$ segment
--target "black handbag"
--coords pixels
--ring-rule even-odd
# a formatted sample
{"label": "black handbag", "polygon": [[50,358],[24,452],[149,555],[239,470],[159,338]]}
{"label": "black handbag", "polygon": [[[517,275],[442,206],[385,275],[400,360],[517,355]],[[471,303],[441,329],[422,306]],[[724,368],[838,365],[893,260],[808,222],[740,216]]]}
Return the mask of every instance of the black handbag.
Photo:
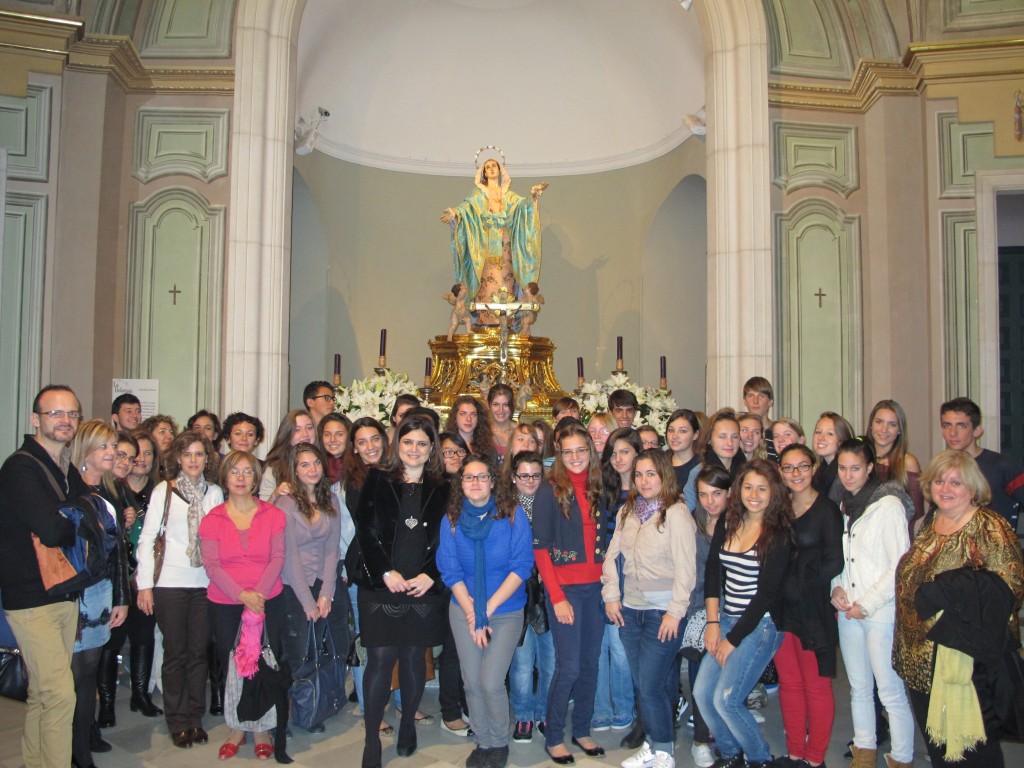
{"label": "black handbag", "polygon": [[28,679],[27,668],[19,648],[15,647],[0,647],[0,696],[23,702],[27,700],[28,692]]}
{"label": "black handbag", "polygon": [[307,729],[317,725],[341,711],[347,702],[345,691],[346,658],[338,653],[328,624],[324,620],[324,635],[318,648],[316,641],[315,622],[309,621],[307,648],[305,659],[295,672],[289,694],[291,705],[292,722]]}

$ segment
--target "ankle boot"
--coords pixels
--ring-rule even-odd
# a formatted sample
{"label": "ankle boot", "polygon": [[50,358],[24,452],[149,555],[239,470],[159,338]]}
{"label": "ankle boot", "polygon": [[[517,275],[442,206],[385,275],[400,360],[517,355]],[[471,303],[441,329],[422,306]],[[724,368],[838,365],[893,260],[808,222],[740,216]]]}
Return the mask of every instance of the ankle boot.
{"label": "ankle boot", "polygon": [[104,646],[100,656],[97,674],[97,688],[99,703],[99,708],[96,723],[101,728],[107,728],[116,726],[115,703],[118,666],[118,653]]}
{"label": "ankle boot", "polygon": [[156,717],[164,714],[162,709],[156,706],[150,697],[149,686],[154,653],[154,645],[140,645],[132,644],[130,652],[130,670],[132,689],[130,704],[131,711],[137,711],[146,717]]}
{"label": "ankle boot", "polygon": [[225,675],[217,653],[215,644],[211,642],[208,646],[208,664],[210,688],[210,701],[209,714],[214,715],[222,715],[224,710],[223,703],[224,699]]}
{"label": "ankle boot", "polygon": [[877,749],[862,749],[854,745],[851,746],[852,760],[849,768],[876,768],[877,762]]}

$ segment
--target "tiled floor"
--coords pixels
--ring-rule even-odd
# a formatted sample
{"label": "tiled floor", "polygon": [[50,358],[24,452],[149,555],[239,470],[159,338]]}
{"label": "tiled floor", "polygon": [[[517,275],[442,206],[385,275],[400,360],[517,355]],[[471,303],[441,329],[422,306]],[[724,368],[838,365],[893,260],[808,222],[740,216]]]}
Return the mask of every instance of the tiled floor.
{"label": "tiled floor", "polygon": [[[227,735],[227,729],[221,717],[208,717],[207,727],[211,736],[211,744],[187,750],[176,749],[170,742],[162,719],[150,720],[129,711],[127,696],[122,686],[117,702],[118,726],[104,731],[105,738],[114,745],[113,752],[94,755],[97,768],[192,768],[215,765],[218,746]],[[294,759],[296,768],[326,768],[358,766],[361,758],[363,729],[361,720],[351,714],[353,707],[327,723],[326,733],[313,735],[297,729],[289,744],[289,752]],[[418,728],[419,750],[411,757],[403,759],[396,757],[393,738],[384,739],[384,762],[396,768],[444,768],[462,765],[473,747],[468,740],[446,733],[435,724]],[[19,768],[23,765],[19,751],[24,705],[0,698],[0,768]],[[851,733],[848,690],[842,671],[835,685],[837,710],[833,739],[826,762],[832,768],[842,768],[849,763],[842,756]],[[611,730],[593,735],[609,752],[603,759],[588,759],[577,751],[577,764],[583,768],[615,767],[630,753],[617,746],[625,731]],[[553,765],[545,756],[541,738],[537,735],[531,744],[512,744],[509,764],[520,767]],[[770,695],[763,731],[777,754],[783,749],[783,736],[777,695]],[[689,752],[693,733],[683,726],[678,732],[676,758],[680,768],[693,768]],[[1024,766],[1024,745],[1005,744],[1004,751],[1007,766]],[[431,713],[437,713],[436,688],[427,688],[421,710]],[[257,760],[249,743],[231,763],[253,765]],[[915,768],[925,768],[929,765],[918,738],[918,751]],[[385,718],[393,722],[393,711]],[[885,767],[880,756],[878,766]]]}

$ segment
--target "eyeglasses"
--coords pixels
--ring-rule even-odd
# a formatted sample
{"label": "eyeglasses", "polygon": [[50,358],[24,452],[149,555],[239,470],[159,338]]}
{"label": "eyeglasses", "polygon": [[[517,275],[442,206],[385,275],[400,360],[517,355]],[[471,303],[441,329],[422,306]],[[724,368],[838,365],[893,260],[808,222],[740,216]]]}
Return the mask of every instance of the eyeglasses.
{"label": "eyeglasses", "polygon": [[780,467],[782,473],[787,474],[793,474],[794,472],[805,473],[812,469],[812,464],[805,462],[795,465],[791,465],[787,464]]}
{"label": "eyeglasses", "polygon": [[232,477],[253,477],[255,473],[252,468],[241,469],[233,468],[228,471],[228,475]]}
{"label": "eyeglasses", "polygon": [[575,449],[566,449],[560,450],[560,454],[565,458],[571,458],[574,456],[581,457],[589,455],[590,450],[587,446]]}
{"label": "eyeglasses", "polygon": [[538,480],[542,478],[542,473],[523,473],[521,474],[515,474],[516,479],[524,482],[529,481],[534,481]]}
{"label": "eyeglasses", "polygon": [[322,394],[314,396],[306,399],[315,400],[321,399],[328,400],[334,400],[334,394]]}
{"label": "eyeglasses", "polygon": [[476,482],[483,483],[490,483],[493,479],[492,475],[488,474],[478,474],[476,475],[463,475],[462,482],[465,484]]}
{"label": "eyeglasses", "polygon": [[54,419],[61,419],[66,417],[72,420],[78,420],[81,416],[81,412],[76,410],[49,410],[47,411],[40,411],[36,413],[39,415],[44,415]]}
{"label": "eyeglasses", "polygon": [[122,451],[118,451],[116,454],[116,460],[122,462],[127,460],[130,464],[134,465],[138,463],[137,459],[133,456],[130,456],[126,453]]}
{"label": "eyeglasses", "polygon": [[463,458],[467,455],[467,451],[462,449],[442,449],[442,455],[446,458],[452,458],[454,457]]}

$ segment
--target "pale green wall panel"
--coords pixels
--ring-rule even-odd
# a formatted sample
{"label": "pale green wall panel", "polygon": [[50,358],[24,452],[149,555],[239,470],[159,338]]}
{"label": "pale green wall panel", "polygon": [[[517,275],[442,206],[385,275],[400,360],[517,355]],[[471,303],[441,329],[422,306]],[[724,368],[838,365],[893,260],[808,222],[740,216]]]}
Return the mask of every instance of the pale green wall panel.
{"label": "pale green wall panel", "polygon": [[140,108],[136,114],[134,136],[133,175],[141,181],[146,182],[167,175],[182,174],[207,182],[227,174],[228,161],[229,111],[225,109],[194,109]]}
{"label": "pale green wall panel", "polygon": [[979,350],[980,346],[978,292],[977,226],[975,211],[948,211],[942,213],[943,253],[943,283],[944,287],[946,399],[962,395],[976,399],[980,396],[979,386],[980,366]]}
{"label": "pale green wall panel", "polygon": [[975,173],[980,170],[1024,169],[1024,157],[995,157],[993,127],[991,123],[960,123],[956,112],[937,113],[939,144],[940,180],[940,198],[973,198],[975,194]]}
{"label": "pale green wall panel", "polygon": [[29,181],[46,182],[48,178],[50,121],[52,87],[29,84],[26,98],[0,97],[0,146],[8,150],[8,178]]}
{"label": "pale green wall panel", "polygon": [[140,52],[143,57],[208,58],[229,58],[231,54],[235,0],[153,0],[146,23]]}
{"label": "pale green wall panel", "polygon": [[944,27],[946,31],[978,30],[982,29],[1015,25],[1024,23],[1024,4],[1019,0],[942,0]]}
{"label": "pale green wall panel", "polygon": [[130,206],[129,261],[127,306],[126,374],[132,378],[155,378],[160,380],[160,409],[183,421],[200,408],[219,410],[221,317],[225,214],[224,206],[211,205],[192,189],[170,188],[155,193],[146,200]]}
{"label": "pale green wall panel", "polygon": [[853,73],[853,60],[843,25],[831,0],[763,0],[768,30],[770,73],[775,74],[847,80]]}
{"label": "pale green wall panel", "polygon": [[782,379],[778,386],[776,413],[796,418],[806,428],[811,428],[822,410],[837,410],[853,423],[860,423],[861,416],[863,340],[860,284],[859,217],[847,215],[826,200],[810,199],[797,204],[784,214],[777,214],[775,220],[775,248],[778,267],[780,328],[779,339]]}
{"label": "pale green wall panel", "polygon": [[5,455],[17,447],[22,434],[30,431],[29,418],[32,400],[40,386],[42,318],[47,206],[46,195],[9,191],[6,195],[0,275],[0,349],[0,403],[6,404],[5,418],[0,421],[0,448]]}
{"label": "pale green wall panel", "polygon": [[777,120],[772,122],[772,138],[773,182],[787,193],[806,187],[824,187],[846,198],[860,186],[857,153],[857,132],[855,127],[791,122]]}

